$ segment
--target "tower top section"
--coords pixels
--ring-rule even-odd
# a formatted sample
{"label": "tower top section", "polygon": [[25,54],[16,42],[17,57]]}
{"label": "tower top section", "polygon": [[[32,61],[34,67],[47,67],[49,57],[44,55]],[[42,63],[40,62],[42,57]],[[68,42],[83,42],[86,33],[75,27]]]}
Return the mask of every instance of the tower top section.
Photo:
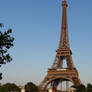
{"label": "tower top section", "polygon": [[61,29],[60,40],[59,45],[59,49],[63,49],[64,48],[65,49],[69,48],[69,40],[68,33],[68,29],[67,16],[67,7],[68,5],[66,0],[63,0],[62,3],[62,18]]}
{"label": "tower top section", "polygon": [[65,0],[62,1],[62,6],[67,7],[68,5],[67,6],[67,1]]}

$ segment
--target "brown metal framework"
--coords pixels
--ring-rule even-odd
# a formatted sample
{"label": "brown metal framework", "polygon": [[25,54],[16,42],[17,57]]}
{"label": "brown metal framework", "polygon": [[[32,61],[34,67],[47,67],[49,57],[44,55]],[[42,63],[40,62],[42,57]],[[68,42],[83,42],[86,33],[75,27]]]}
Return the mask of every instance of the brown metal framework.
{"label": "brown metal framework", "polygon": [[[57,86],[64,81],[70,81],[75,85],[80,85],[81,83],[80,79],[79,78],[78,72],[76,68],[74,66],[72,58],[72,53],[70,49],[69,40],[68,31],[67,16],[67,5],[68,7],[66,0],[63,0],[62,3],[62,20],[61,29],[61,33],[60,37],[59,46],[57,50],[56,51],[56,56],[53,64],[51,68],[49,69],[48,70],[47,74],[44,79],[39,86],[39,92],[46,92],[44,91],[48,90],[48,86],[49,84],[51,88],[51,86],[55,89],[57,89]],[[66,62],[67,67],[65,69],[63,66],[64,59]]]}

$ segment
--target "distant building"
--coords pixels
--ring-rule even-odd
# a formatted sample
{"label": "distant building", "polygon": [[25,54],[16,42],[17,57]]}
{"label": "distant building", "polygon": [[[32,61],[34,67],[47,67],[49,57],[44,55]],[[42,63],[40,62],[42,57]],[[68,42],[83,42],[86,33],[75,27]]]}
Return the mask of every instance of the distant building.
{"label": "distant building", "polygon": [[53,92],[53,89],[51,88],[50,87],[49,92]]}
{"label": "distant building", "polygon": [[21,92],[25,92],[25,90],[24,86],[19,86],[19,87],[21,91]]}
{"label": "distant building", "polygon": [[70,88],[69,92],[76,92],[76,89],[74,88]]}
{"label": "distant building", "polygon": [[49,92],[56,92],[56,87],[55,86],[51,86],[48,91]]}
{"label": "distant building", "polygon": [[21,92],[25,92],[25,88],[23,87],[21,90]]}

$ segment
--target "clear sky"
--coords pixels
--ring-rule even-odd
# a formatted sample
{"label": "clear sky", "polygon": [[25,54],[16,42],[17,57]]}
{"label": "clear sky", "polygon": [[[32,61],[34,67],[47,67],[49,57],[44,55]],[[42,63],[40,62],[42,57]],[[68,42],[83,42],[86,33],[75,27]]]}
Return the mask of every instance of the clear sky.
{"label": "clear sky", "polygon": [[[16,45],[9,51],[12,57],[13,57],[13,61],[12,62],[2,66],[0,70],[3,74],[3,78],[0,82],[3,83],[12,82],[10,83],[15,83],[19,85],[23,85],[31,81],[37,84],[38,84],[42,81],[45,76],[47,72],[47,69],[52,65],[56,52],[55,52],[58,47],[59,38],[60,34],[61,20],[61,16],[62,12],[61,3],[62,0],[0,0],[0,22],[4,23],[5,27],[5,29],[12,28],[13,32],[13,36],[15,37],[14,45]],[[92,84],[92,0],[68,0],[68,28],[69,32],[70,46],[73,53],[73,60],[75,65],[79,72],[80,78],[84,84],[91,82]]]}

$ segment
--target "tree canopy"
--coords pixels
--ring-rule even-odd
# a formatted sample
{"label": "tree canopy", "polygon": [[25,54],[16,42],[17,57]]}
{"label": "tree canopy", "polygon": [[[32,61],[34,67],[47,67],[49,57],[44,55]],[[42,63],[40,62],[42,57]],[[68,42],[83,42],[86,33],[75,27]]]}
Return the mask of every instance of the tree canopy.
{"label": "tree canopy", "polygon": [[13,91],[20,92],[20,90],[18,86],[16,84],[12,83],[7,83],[7,84],[0,86],[0,92],[8,92]]}
{"label": "tree canopy", "polygon": [[[12,61],[12,59],[9,53],[8,54],[8,50],[13,46],[14,37],[11,36],[12,30],[13,29],[8,29],[8,30],[3,32],[3,31],[0,30],[0,68],[2,64],[6,64],[8,62]],[[0,23],[0,26],[1,30],[3,26],[4,28],[4,25]],[[0,79],[3,78],[1,77],[2,73],[0,73]]]}
{"label": "tree canopy", "polygon": [[88,83],[90,84],[87,84],[87,92],[92,92],[92,84]]}
{"label": "tree canopy", "polygon": [[92,92],[92,84],[89,83],[88,85],[87,83],[87,87],[83,85],[75,86],[73,84],[72,88],[73,86],[76,90],[76,92]]}
{"label": "tree canopy", "polygon": [[34,83],[30,82],[28,82],[25,86],[25,92],[38,92],[38,88]]}

